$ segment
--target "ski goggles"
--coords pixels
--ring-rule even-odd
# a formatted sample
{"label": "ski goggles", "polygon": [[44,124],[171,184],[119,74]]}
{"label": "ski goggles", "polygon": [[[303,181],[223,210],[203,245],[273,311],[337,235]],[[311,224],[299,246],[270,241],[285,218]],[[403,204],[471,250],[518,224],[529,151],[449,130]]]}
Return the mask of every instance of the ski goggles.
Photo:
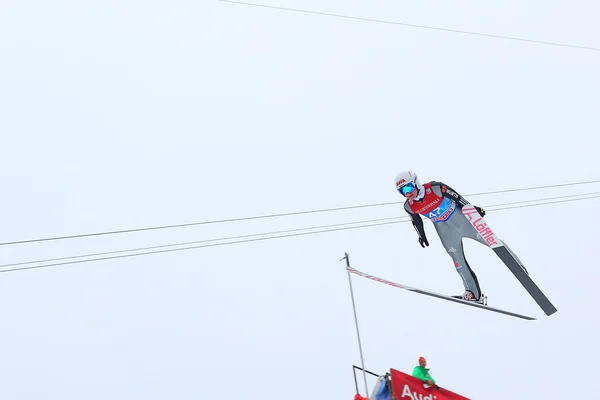
{"label": "ski goggles", "polygon": [[405,185],[398,189],[399,192],[404,196],[406,196],[406,194],[413,192],[416,188],[414,184],[412,182]]}

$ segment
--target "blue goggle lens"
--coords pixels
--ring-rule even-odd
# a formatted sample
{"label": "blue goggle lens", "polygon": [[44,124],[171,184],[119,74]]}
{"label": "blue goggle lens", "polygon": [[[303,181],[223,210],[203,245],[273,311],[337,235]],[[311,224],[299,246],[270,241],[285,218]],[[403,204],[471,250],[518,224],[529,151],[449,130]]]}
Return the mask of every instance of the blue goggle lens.
{"label": "blue goggle lens", "polygon": [[399,191],[402,195],[405,195],[415,190],[416,189],[414,184],[412,183],[408,183],[408,184],[400,188]]}

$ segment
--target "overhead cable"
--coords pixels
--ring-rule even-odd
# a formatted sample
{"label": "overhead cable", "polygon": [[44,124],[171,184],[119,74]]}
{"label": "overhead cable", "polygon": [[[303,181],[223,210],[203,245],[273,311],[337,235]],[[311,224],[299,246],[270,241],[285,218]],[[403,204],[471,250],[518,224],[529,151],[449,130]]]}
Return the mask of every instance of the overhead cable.
{"label": "overhead cable", "polygon": [[277,6],[229,0],[217,0],[223,2],[254,7],[271,9],[316,15],[356,20],[385,24],[396,25],[408,27],[432,30],[471,35],[500,39],[534,43],[546,45],[574,48],[586,50],[599,51],[600,48],[546,41],[499,35],[453,29],[414,24],[369,18],[322,12]]}
{"label": "overhead cable", "polygon": [[[169,229],[193,226],[225,223],[282,217],[306,214],[311,214],[365,208],[371,208],[398,204],[402,204],[404,201],[389,202],[359,205],[330,208],[280,213],[275,214],[259,215],[226,219],[212,220],[187,223],[156,226],[108,231],[61,236],[4,242],[0,242],[0,246],[5,246],[38,242],[53,241],[87,237],[112,235],[145,231]],[[589,181],[585,181],[529,187],[465,194],[465,197],[502,193],[534,190],[561,187],[599,183],[600,180],[593,180]]]}
{"label": "overhead cable", "polygon": [[[136,251],[143,251],[194,244],[216,242],[262,236],[273,235],[310,230],[320,229],[378,222],[396,220],[405,220],[400,222],[408,222],[410,216],[406,215],[381,218],[340,223],[315,226],[258,233],[232,236],[191,241],[160,245],[151,246],[95,253],[39,260],[5,264],[0,264],[0,268],[58,261],[62,261],[72,259],[133,252]],[[580,194],[559,196],[528,200],[487,205],[484,208],[488,210],[493,207],[505,207],[503,209],[513,208],[508,206],[527,203],[538,202],[546,202],[550,200],[554,200],[570,198],[580,196],[596,195],[600,195],[600,191]],[[590,197],[595,199],[596,196]],[[581,198],[576,200],[587,199]],[[534,206],[539,204],[532,204]]]}
{"label": "overhead cable", "polygon": [[[249,237],[272,234],[275,232],[268,233],[247,235],[239,236],[245,239],[220,243],[205,244],[180,248],[144,252],[140,253],[111,256],[83,260],[63,262],[16,268],[0,270],[0,273],[43,268],[91,262],[156,254],[220,246],[276,239],[302,236],[325,233],[379,226],[401,223],[406,223],[411,221],[404,216],[405,220],[371,223],[365,225],[328,229],[312,232],[292,233],[274,236],[250,239]],[[518,205],[496,208],[491,211],[498,211],[518,208],[533,207],[543,205],[585,200],[600,198],[600,194],[589,197],[551,201],[534,204]],[[308,228],[289,230],[288,232],[301,230],[316,229],[317,227]],[[172,245],[167,245],[150,247],[146,249],[170,246],[176,246],[177,244]],[[344,223],[342,224],[335,224],[330,226],[342,226],[354,223]],[[394,217],[378,219],[380,221],[394,219]],[[62,259],[86,257],[85,255],[81,256],[68,257]],[[218,240],[220,239],[210,239],[203,241],[197,243]],[[371,221],[358,221],[353,224],[360,223]],[[1,267],[18,264],[8,264]],[[529,200],[532,202],[541,200]],[[219,240],[227,240],[227,238],[223,238]],[[110,252],[105,254],[114,253],[118,252]],[[127,251],[133,251],[136,249],[132,249]],[[27,262],[28,264],[37,262]],[[395,217],[399,219],[403,217]],[[183,245],[184,243],[178,244]]]}

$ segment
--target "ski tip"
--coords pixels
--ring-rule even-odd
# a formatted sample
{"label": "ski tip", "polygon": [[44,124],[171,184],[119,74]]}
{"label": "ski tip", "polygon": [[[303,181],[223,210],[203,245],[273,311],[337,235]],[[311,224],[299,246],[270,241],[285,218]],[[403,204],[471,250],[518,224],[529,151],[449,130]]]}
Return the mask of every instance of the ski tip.
{"label": "ski tip", "polygon": [[545,312],[547,316],[550,316],[556,313],[557,311],[558,310],[554,308],[554,309],[548,311],[546,310]]}

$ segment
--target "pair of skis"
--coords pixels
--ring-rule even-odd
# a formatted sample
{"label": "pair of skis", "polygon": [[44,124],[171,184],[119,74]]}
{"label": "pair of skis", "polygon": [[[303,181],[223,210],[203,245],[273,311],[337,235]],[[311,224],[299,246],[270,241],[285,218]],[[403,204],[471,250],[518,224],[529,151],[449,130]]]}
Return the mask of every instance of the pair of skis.
{"label": "pair of skis", "polygon": [[[548,317],[557,311],[555,307],[530,277],[527,271],[508,249],[479,214],[475,208],[470,204],[466,204],[462,209],[464,215],[481,236],[508,268],[545,313]],[[359,271],[350,267],[348,253],[345,256],[348,272],[383,283],[399,288],[441,299],[511,316],[527,320],[535,320],[536,318],[489,306],[478,302],[468,301],[450,296],[407,286],[376,277]]]}
{"label": "pair of skis", "polygon": [[468,301],[450,296],[433,292],[412,287],[400,284],[374,276],[365,273],[357,270],[352,267],[348,266],[346,268],[348,272],[395,287],[407,290],[413,292],[445,300],[495,312],[527,320],[535,320],[536,318],[531,317],[508,311],[501,309],[488,306],[478,302]]}

